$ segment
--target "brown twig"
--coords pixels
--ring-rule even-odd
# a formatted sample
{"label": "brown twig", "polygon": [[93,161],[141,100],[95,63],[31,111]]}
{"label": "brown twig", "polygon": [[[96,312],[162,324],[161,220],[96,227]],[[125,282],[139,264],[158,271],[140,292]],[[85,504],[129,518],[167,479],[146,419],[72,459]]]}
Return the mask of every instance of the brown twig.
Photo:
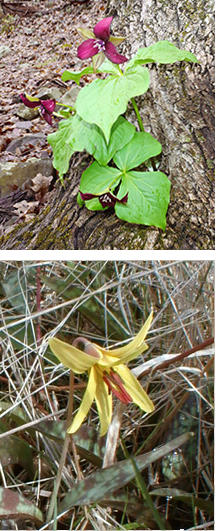
{"label": "brown twig", "polygon": [[150,373],[153,375],[157,370],[162,369],[170,365],[171,364],[181,360],[198,351],[201,350],[214,343],[214,338],[212,337],[205,340],[205,341],[198,345],[184,352],[177,355],[172,358],[161,363],[152,368],[152,367],[149,368],[140,373],[138,377],[139,378],[145,374],[145,375]]}

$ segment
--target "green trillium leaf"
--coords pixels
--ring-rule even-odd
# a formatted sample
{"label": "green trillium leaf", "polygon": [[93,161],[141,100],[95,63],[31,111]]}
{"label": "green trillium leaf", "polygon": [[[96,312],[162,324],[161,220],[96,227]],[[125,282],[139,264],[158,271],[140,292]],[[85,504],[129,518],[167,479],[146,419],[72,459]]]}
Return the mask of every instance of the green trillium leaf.
{"label": "green trillium leaf", "polygon": [[120,192],[122,196],[128,192],[128,202],[124,205],[120,203],[116,203],[115,208],[116,213],[119,218],[132,223],[151,225],[158,227],[165,230],[166,222],[166,214],[170,197],[170,188],[171,184],[166,175],[161,172],[144,172],[130,171],[122,176],[122,183],[120,188]]}
{"label": "green trillium leaf", "polygon": [[127,69],[126,74],[118,75],[112,75],[105,79],[96,79],[90,84],[84,87],[79,93],[75,104],[75,108],[77,112],[86,122],[96,124],[104,133],[107,143],[109,142],[110,132],[112,125],[117,119],[119,115],[123,114],[126,110],[129,99],[142,94],[147,91],[149,84],[149,71],[138,65],[134,68]]}
{"label": "green trillium leaf", "polygon": [[118,64],[113,63],[106,58],[105,60],[98,69],[98,72],[109,73],[116,75],[122,75],[122,72]]}
{"label": "green trillium leaf", "polygon": [[145,48],[140,48],[137,52],[135,56],[128,62],[126,67],[125,72],[133,66],[147,64],[145,63],[156,62],[163,64],[171,64],[177,61],[183,61],[183,60],[191,62],[199,62],[194,54],[186,50],[182,50],[178,49],[175,45],[166,40],[164,40],[156,43]]}
{"label": "green trillium leaf", "polygon": [[108,206],[107,208],[103,208],[103,207],[100,202],[98,198],[94,198],[85,202],[85,206],[86,206],[88,210],[95,211],[103,210],[107,210]]}
{"label": "green trillium leaf", "polygon": [[127,172],[127,171],[138,166],[148,159],[159,154],[161,151],[161,144],[148,133],[142,132],[136,132],[133,137],[132,140],[121,149],[119,149],[113,158],[116,165],[122,170]]}
{"label": "green trillium leaf", "polygon": [[87,123],[87,126],[92,128],[92,133],[91,140],[95,147],[93,154],[95,159],[97,160],[100,165],[106,165],[113,157],[116,151],[120,149],[130,142],[133,137],[135,133],[135,127],[121,116],[119,117],[112,127],[110,137],[108,144],[106,142],[103,134],[101,130],[96,126],[91,125]]}
{"label": "green trillium leaf", "polygon": [[65,81],[72,80],[76,82],[79,85],[80,78],[84,76],[85,75],[90,74],[94,72],[93,67],[89,66],[80,71],[76,72],[72,72],[66,69],[62,75],[62,80]]}
{"label": "green trillium leaf", "polygon": [[[128,199],[126,204],[116,203],[114,208],[118,217],[123,220],[133,223],[157,226],[165,231],[166,221],[166,214],[170,198],[170,188],[171,184],[166,175],[161,172],[148,172],[128,171],[132,168],[137,166],[149,158],[155,156],[161,152],[161,144],[148,133],[139,132],[134,134],[131,141],[115,154],[113,158],[118,168],[114,168],[109,166],[100,166],[96,161],[84,171],[81,178],[80,189],[82,193],[89,193],[95,195],[100,195],[109,191],[113,192],[120,182],[120,188],[117,194],[119,200],[128,193]],[[85,203],[89,210],[102,210],[99,199],[95,198]]]}
{"label": "green trillium leaf", "polygon": [[100,195],[104,193],[114,189],[118,184],[120,180],[121,174],[122,173],[119,169],[106,166],[101,166],[96,162],[95,162],[85,170],[82,175],[80,185],[80,191],[83,193],[89,193],[97,195]]}
{"label": "green trillium leaf", "polygon": [[87,123],[76,114],[68,119],[60,122],[58,131],[49,135],[48,136],[48,141],[52,148],[54,155],[53,166],[58,170],[60,178],[68,171],[70,159],[73,153],[77,151],[82,151],[85,149],[88,153],[92,154],[101,165],[106,165],[111,159],[117,150],[122,148],[127,143],[131,140],[135,132],[135,127],[122,117],[120,116],[112,127],[109,144],[106,143],[105,138],[101,130],[96,125]]}
{"label": "green trillium leaf", "polygon": [[53,150],[54,157],[53,162],[53,166],[59,173],[60,180],[64,174],[68,171],[70,159],[74,151],[71,147],[67,142],[68,135],[71,127],[73,128],[73,117],[70,118],[59,123],[59,129],[54,133],[48,135],[47,139]]}

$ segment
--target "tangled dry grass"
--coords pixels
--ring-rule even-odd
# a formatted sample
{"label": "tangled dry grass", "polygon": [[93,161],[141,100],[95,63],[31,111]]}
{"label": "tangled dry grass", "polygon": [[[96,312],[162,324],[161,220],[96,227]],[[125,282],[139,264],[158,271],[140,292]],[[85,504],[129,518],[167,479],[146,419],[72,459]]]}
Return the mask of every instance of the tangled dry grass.
{"label": "tangled dry grass", "polygon": [[[33,262],[1,261],[0,265],[1,317],[0,338],[1,344],[0,379],[0,514],[2,529],[56,529],[75,530],[94,529],[100,531],[119,529],[213,529],[213,358],[212,331],[214,291],[214,266],[212,262],[160,261],[88,261],[84,262],[60,261]],[[109,347],[125,342],[137,333],[153,306],[154,320],[148,336],[149,350],[129,364],[155,404],[155,411],[148,416],[133,404],[123,408],[114,400],[114,414],[112,423],[118,436],[98,439],[98,415],[94,404],[79,433],[70,444],[63,460],[66,414],[69,391],[69,371],[61,365],[48,348],[47,341],[51,334],[70,342],[78,335],[82,335],[99,344]],[[85,374],[75,377],[74,394],[74,412],[79,408],[86,383]],[[111,490],[113,470],[119,469],[119,474]],[[49,510],[51,499],[54,504],[54,511],[50,518]],[[183,354],[182,359],[174,360],[175,354]],[[143,459],[147,459],[145,466],[138,465]],[[134,458],[132,472],[130,456]],[[55,482],[59,475],[59,488]]]}

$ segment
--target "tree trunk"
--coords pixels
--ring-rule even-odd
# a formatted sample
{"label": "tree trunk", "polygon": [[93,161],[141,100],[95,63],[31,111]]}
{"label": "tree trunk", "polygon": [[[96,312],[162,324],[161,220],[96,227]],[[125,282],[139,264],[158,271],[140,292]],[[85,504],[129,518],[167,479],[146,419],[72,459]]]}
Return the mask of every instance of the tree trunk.
{"label": "tree trunk", "polygon": [[[141,47],[148,46],[160,40],[168,40],[179,48],[189,50],[199,58],[200,64],[182,62],[169,65],[161,65],[153,64],[149,66],[151,81],[149,91],[137,100],[146,131],[151,133],[162,145],[162,155],[158,169],[164,172],[171,181],[171,201],[167,216],[167,227],[164,233],[159,229],[131,224],[119,220],[111,210],[101,212],[91,212],[77,205],[76,200],[81,174],[91,159],[88,155],[75,154],[71,161],[71,167],[66,179],[64,189],[59,183],[51,193],[49,203],[32,222],[16,226],[11,232],[1,239],[1,249],[178,249],[214,249],[213,156],[214,152],[213,83],[214,79],[213,64],[213,6],[210,0],[191,1],[161,0],[109,0],[106,15],[114,15],[113,28],[115,34],[125,34],[127,38],[120,52],[130,57]],[[126,116],[136,125],[136,118],[130,105]]]}

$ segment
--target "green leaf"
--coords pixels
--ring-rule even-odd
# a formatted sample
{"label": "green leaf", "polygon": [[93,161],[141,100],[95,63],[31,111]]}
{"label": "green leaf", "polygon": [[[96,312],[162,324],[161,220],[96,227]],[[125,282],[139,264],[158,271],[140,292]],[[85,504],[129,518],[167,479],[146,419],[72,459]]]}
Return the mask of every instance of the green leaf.
{"label": "green leaf", "polygon": [[101,165],[106,165],[115,153],[117,149],[123,147],[133,136],[135,131],[135,127],[122,117],[119,117],[115,124],[112,126],[110,141],[107,146],[103,133],[96,125],[87,123],[80,117],[76,114],[68,119],[60,122],[58,131],[49,135],[48,136],[48,141],[52,148],[54,156],[53,165],[58,171],[60,178],[68,171],[70,159],[74,152],[86,150],[88,153],[92,154]]}
{"label": "green leaf", "polygon": [[76,111],[86,122],[98,125],[103,132],[105,136],[107,143],[109,142],[110,131],[113,123],[117,120],[118,116],[122,114],[126,111],[128,101],[132,97],[143,94],[148,88],[149,84],[149,74],[148,70],[138,65],[134,68],[130,68],[125,74],[114,76],[110,76],[106,79],[96,79],[90,84],[84,87],[79,93],[75,105]]}
{"label": "green leaf", "polygon": [[32,520],[39,526],[43,521],[43,516],[41,511],[37,508],[35,504],[31,502],[26,498],[9,488],[0,487],[0,518],[3,519],[9,518],[10,519],[20,519],[23,521],[28,520]]}
{"label": "green leaf", "polygon": [[[105,498],[125,485],[134,478],[136,473],[130,458],[116,463],[110,467],[104,468],[93,473],[84,480],[79,481],[67,494],[59,508],[59,512],[69,509],[77,505],[88,505],[97,502],[102,499]],[[134,458],[137,466],[140,471],[147,467],[151,463],[155,461],[186,442],[194,434],[190,433],[182,435],[149,453]]]}
{"label": "green leaf", "polygon": [[132,171],[122,175],[122,183],[120,188],[120,192],[122,197],[128,192],[128,201],[125,205],[120,203],[116,203],[115,208],[116,213],[119,218],[132,223],[151,225],[161,228],[165,231],[166,221],[166,214],[169,202],[170,182],[166,175],[161,172],[140,172]]}
{"label": "green leaf", "polygon": [[[112,159],[117,150],[118,150],[125,146],[131,140],[135,133],[135,127],[121,116],[117,120],[113,125],[111,131],[109,143],[107,144],[105,140],[104,136],[102,132],[98,127],[93,125],[87,124],[91,129],[91,141],[93,142],[95,149],[92,154],[99,164],[104,166]],[[88,148],[86,147],[86,148],[88,152]]]}
{"label": "green leaf", "polygon": [[107,166],[101,166],[96,162],[95,162],[87,168],[83,173],[81,178],[80,187],[80,191],[83,193],[89,193],[97,195],[101,195],[101,194],[109,191],[114,189],[118,184],[120,180],[120,177],[122,172],[116,168],[114,168]]}
{"label": "green leaf", "polygon": [[86,202],[81,199],[80,192],[79,192],[77,196],[77,202],[80,207],[82,207],[85,203]]}
{"label": "green leaf", "polygon": [[72,72],[68,70],[65,70],[61,77],[63,81],[73,80],[74,81],[79,85],[80,78],[83,77],[83,76],[94,72],[93,67],[89,66],[87,67],[86,67],[81,71],[76,72]]}
{"label": "green leaf", "polygon": [[140,48],[137,52],[133,59],[128,63],[126,67],[125,72],[133,66],[140,65],[152,62],[157,62],[162,64],[173,63],[177,61],[182,61],[199,62],[195,56],[190,52],[186,50],[180,50],[173,44],[168,41],[164,40],[156,43],[145,48]]}
{"label": "green leaf", "polygon": [[103,207],[100,202],[98,198],[94,198],[90,200],[88,200],[85,202],[85,206],[86,206],[88,210],[94,211],[98,211],[102,210],[103,211],[108,209],[108,207],[104,208]]}
{"label": "green leaf", "polygon": [[53,150],[54,159],[53,160],[53,166],[59,173],[60,180],[64,174],[68,172],[70,159],[75,150],[67,143],[68,135],[71,128],[73,131],[73,126],[75,115],[70,118],[59,123],[59,129],[54,133],[48,135],[47,139]]}
{"label": "green leaf", "polygon": [[97,70],[98,72],[109,73],[116,75],[122,75],[122,72],[118,64],[115,64],[110,61],[106,58],[105,60],[100,66]]}
{"label": "green leaf", "polygon": [[115,163],[121,170],[126,172],[129,170],[138,166],[146,160],[154,156],[158,155],[161,151],[161,144],[148,133],[144,132],[136,132],[133,137],[131,141],[121,149],[119,149],[113,158]]}
{"label": "green leaf", "polygon": [[[47,139],[53,150],[54,157],[53,166],[58,170],[60,178],[68,171],[70,159],[74,152],[80,152],[86,149],[91,154],[93,154],[95,150],[95,146],[92,131],[92,126],[84,122],[77,114],[68,119],[60,122],[58,131],[47,136]],[[95,136],[100,134],[100,132],[95,132]]]}

